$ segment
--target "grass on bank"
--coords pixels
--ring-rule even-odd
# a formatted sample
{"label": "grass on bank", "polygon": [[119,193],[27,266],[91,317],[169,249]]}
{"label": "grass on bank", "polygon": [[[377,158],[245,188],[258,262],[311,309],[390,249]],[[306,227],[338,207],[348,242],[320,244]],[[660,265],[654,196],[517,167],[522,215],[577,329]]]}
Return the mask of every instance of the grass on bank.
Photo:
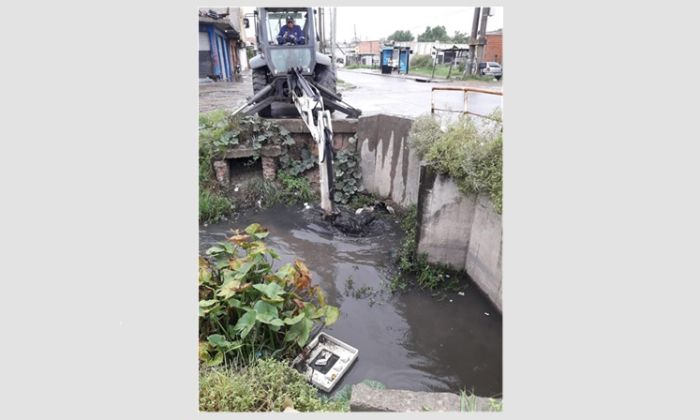
{"label": "grass on bank", "polygon": [[215,223],[224,219],[235,209],[234,204],[230,199],[221,193],[215,190],[200,189],[199,198],[199,220],[204,223]]}
{"label": "grass on bank", "polygon": [[304,376],[284,362],[268,359],[258,359],[250,366],[239,371],[235,371],[229,368],[212,368],[200,370],[200,378],[199,405],[200,411],[216,411],[257,412],[282,411],[289,407],[302,412],[313,411],[349,411],[349,400],[331,400],[321,397],[313,386],[308,384]]}
{"label": "grass on bank", "polygon": [[[405,290],[411,286],[415,286],[435,292],[457,291],[460,287],[460,274],[444,265],[428,263],[427,255],[417,253],[416,230],[418,225],[416,205],[410,205],[401,216],[400,223],[405,235],[398,252],[398,271],[389,284],[390,289],[394,292]],[[411,284],[409,274],[415,275],[415,284]]]}
{"label": "grass on bank", "polygon": [[485,120],[481,127],[477,125],[472,117],[463,117],[447,126],[447,130],[442,130],[439,122],[429,115],[417,118],[413,125],[409,134],[409,144],[425,162],[439,173],[450,176],[456,183],[463,193],[487,193],[498,213],[502,212],[502,173],[503,167],[502,154],[503,138],[500,111],[491,114],[492,120]]}
{"label": "grass on bank", "polygon": [[[460,393],[460,412],[474,412],[479,411],[477,396],[475,394],[466,392],[464,389]],[[502,400],[500,399],[489,398],[488,412],[502,412]]]}
{"label": "grass on bank", "polygon": [[380,68],[379,66],[375,65],[355,64],[348,64],[343,67],[343,69],[353,70],[351,69],[376,69]]}

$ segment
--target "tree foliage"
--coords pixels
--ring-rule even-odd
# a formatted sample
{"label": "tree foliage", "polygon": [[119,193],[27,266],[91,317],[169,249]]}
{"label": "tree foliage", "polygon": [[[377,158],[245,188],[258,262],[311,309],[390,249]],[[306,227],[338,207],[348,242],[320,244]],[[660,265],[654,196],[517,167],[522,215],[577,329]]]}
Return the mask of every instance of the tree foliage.
{"label": "tree foliage", "polygon": [[405,42],[409,42],[414,40],[414,36],[411,32],[410,30],[402,31],[404,30],[396,30],[395,32],[388,36],[387,40],[392,41]]}
{"label": "tree foliage", "polygon": [[458,31],[455,31],[454,35],[452,38],[452,42],[456,43],[457,44],[463,44],[468,43],[469,39],[469,34]]}
{"label": "tree foliage", "polygon": [[421,34],[419,34],[417,40],[420,42],[432,42],[436,41],[445,42],[449,41],[451,39],[448,34],[444,25],[440,25],[433,27],[427,26],[425,31]]}

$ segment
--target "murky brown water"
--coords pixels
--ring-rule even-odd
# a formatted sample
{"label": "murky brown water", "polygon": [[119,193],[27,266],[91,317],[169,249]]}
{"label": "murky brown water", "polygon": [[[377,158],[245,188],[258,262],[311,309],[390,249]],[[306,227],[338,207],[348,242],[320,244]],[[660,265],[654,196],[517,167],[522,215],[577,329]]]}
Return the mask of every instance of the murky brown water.
{"label": "murky brown water", "polygon": [[472,390],[480,396],[500,396],[502,392],[502,320],[497,311],[474,285],[465,285],[464,297],[452,292],[440,300],[423,291],[416,290],[392,295],[387,286],[393,262],[403,234],[397,222],[390,215],[374,223],[375,233],[368,237],[350,237],[338,232],[300,207],[277,207],[241,216],[236,220],[200,228],[200,247],[202,252],[211,245],[228,237],[232,228],[244,228],[251,223],[260,223],[271,232],[265,242],[281,255],[276,267],[300,257],[312,271],[314,282],[320,284],[328,296],[329,302],[340,307],[341,315],[337,322],[325,331],[359,349],[359,358],[335,390],[341,389],[346,384],[354,384],[366,379],[378,380],[389,388],[422,391],[447,391]]}

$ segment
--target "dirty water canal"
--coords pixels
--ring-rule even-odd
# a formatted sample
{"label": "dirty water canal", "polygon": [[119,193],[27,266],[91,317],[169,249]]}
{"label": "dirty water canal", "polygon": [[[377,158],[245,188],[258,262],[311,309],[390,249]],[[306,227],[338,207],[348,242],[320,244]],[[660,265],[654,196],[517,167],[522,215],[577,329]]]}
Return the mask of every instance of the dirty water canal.
{"label": "dirty water canal", "polygon": [[302,207],[277,207],[239,215],[235,220],[200,227],[200,251],[204,252],[210,246],[229,237],[232,229],[243,229],[251,223],[259,223],[270,231],[265,243],[279,253],[281,259],[275,262],[275,268],[296,258],[302,259],[312,272],[312,281],[323,288],[330,303],[339,307],[341,314],[337,323],[322,330],[359,349],[359,358],[334,390],[369,379],[378,381],[392,389],[457,392],[465,389],[481,396],[502,396],[502,316],[473,284],[463,284],[463,296],[453,291],[437,297],[426,291],[412,290],[392,294],[388,286],[403,233],[397,220],[388,214],[372,222],[372,233],[363,237],[348,236],[338,231]]}

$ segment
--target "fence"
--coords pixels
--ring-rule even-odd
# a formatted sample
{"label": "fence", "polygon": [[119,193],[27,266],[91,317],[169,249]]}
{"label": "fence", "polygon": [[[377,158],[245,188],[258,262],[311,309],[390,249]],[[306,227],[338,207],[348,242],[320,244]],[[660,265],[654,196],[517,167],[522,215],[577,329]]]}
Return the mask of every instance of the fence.
{"label": "fence", "polygon": [[[433,86],[431,93],[431,114],[433,114],[437,111],[460,112],[466,114],[473,115],[489,119],[493,119],[490,116],[476,113],[468,110],[468,93],[475,93],[486,94],[500,96],[504,95],[501,91],[497,91],[477,88],[470,87],[442,86]],[[463,111],[456,111],[452,109],[438,108],[435,107],[435,91],[462,91],[464,95],[464,104]]]}

